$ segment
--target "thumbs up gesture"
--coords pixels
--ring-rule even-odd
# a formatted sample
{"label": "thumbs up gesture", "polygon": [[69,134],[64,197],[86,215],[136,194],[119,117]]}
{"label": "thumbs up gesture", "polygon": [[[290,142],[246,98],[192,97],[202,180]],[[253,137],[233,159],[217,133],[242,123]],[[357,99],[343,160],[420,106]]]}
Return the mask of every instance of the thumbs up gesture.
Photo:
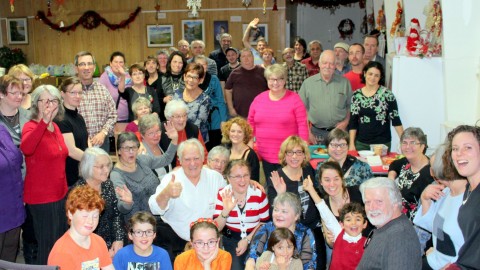
{"label": "thumbs up gesture", "polygon": [[172,174],[172,178],[165,189],[167,195],[171,198],[178,198],[181,194],[182,190],[182,186],[181,183],[177,182],[175,182],[175,174]]}

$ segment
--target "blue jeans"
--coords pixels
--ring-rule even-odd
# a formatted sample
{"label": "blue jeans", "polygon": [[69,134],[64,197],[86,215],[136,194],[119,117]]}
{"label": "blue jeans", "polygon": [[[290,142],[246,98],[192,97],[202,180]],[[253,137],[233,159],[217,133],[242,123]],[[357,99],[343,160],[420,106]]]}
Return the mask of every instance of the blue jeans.
{"label": "blue jeans", "polygon": [[244,270],[245,268],[245,261],[249,250],[247,247],[247,249],[242,255],[238,256],[236,254],[236,248],[239,241],[239,240],[232,238],[228,238],[224,236],[222,236],[223,246],[224,246],[224,250],[230,253],[232,257],[232,261],[231,270]]}

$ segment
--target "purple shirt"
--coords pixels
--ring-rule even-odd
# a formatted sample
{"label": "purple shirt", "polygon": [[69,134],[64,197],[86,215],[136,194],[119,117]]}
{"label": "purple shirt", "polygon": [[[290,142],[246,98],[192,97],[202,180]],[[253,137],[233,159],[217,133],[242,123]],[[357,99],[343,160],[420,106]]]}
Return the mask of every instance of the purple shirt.
{"label": "purple shirt", "polygon": [[21,170],[23,159],[22,153],[20,151],[13,143],[13,141],[7,129],[2,125],[0,125],[0,185],[2,188],[0,195],[0,234],[23,225],[25,217],[25,213],[23,201],[23,182]]}

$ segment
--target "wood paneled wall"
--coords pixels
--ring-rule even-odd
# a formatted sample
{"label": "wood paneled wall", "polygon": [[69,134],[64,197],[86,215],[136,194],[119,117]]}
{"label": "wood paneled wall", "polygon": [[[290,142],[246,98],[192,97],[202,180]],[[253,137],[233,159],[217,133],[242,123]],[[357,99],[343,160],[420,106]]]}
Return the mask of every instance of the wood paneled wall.
{"label": "wood paneled wall", "polygon": [[[84,50],[92,51],[100,65],[108,64],[110,54],[114,51],[121,51],[125,53],[127,64],[145,60],[148,55],[153,55],[160,48],[147,48],[146,25],[157,23],[155,10],[156,0],[125,1],[117,0],[93,0],[81,1],[65,0],[64,7],[68,12],[66,25],[69,25],[77,20],[85,11],[94,10],[111,23],[118,23],[127,18],[138,6],[142,8],[141,12],[128,28],[113,31],[102,25],[92,30],[88,30],[81,27],[68,33],[62,33],[51,29],[42,22],[34,18],[39,10],[47,11],[46,1],[30,0],[16,0],[15,5],[15,13],[10,13],[9,1],[0,1],[0,10],[3,44],[7,46],[21,48],[27,55],[27,63],[36,63],[44,65],[72,63],[75,53]],[[214,49],[213,21],[229,21],[229,31],[233,38],[233,46],[239,48],[243,46],[241,40],[243,35],[242,24],[248,23],[255,17],[260,18],[260,23],[268,23],[269,31],[269,42],[277,57],[285,46],[285,10],[286,0],[277,0],[279,11],[272,12],[273,0],[267,0],[267,14],[262,14],[263,0],[253,0],[249,8],[245,8],[240,0],[203,0],[198,19],[205,19],[205,32],[206,54]],[[161,10],[166,11],[166,19],[158,19],[158,24],[170,24],[174,26],[174,45],[182,38],[181,21],[195,18],[188,18],[186,0],[160,0]],[[28,17],[29,45],[9,45],[7,41],[5,17]],[[241,16],[241,22],[230,22],[230,16]],[[52,12],[55,16],[58,6],[56,1],[52,1]],[[50,17],[53,22],[56,17]]]}

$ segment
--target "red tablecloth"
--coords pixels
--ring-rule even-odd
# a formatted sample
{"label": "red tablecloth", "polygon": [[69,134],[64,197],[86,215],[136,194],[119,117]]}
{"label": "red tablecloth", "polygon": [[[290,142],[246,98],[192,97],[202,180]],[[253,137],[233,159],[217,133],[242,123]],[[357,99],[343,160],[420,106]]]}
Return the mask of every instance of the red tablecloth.
{"label": "red tablecloth", "polygon": [[[388,173],[388,169],[387,165],[382,165],[384,166],[371,166],[371,168],[374,174],[379,175],[387,175]],[[316,168],[318,163],[321,162],[322,162],[326,159],[311,159],[310,162],[312,166],[314,169]],[[360,157],[359,156],[357,151],[348,151],[348,154],[356,157]],[[398,155],[399,154],[395,152],[391,152],[386,156],[390,157],[394,157]]]}

